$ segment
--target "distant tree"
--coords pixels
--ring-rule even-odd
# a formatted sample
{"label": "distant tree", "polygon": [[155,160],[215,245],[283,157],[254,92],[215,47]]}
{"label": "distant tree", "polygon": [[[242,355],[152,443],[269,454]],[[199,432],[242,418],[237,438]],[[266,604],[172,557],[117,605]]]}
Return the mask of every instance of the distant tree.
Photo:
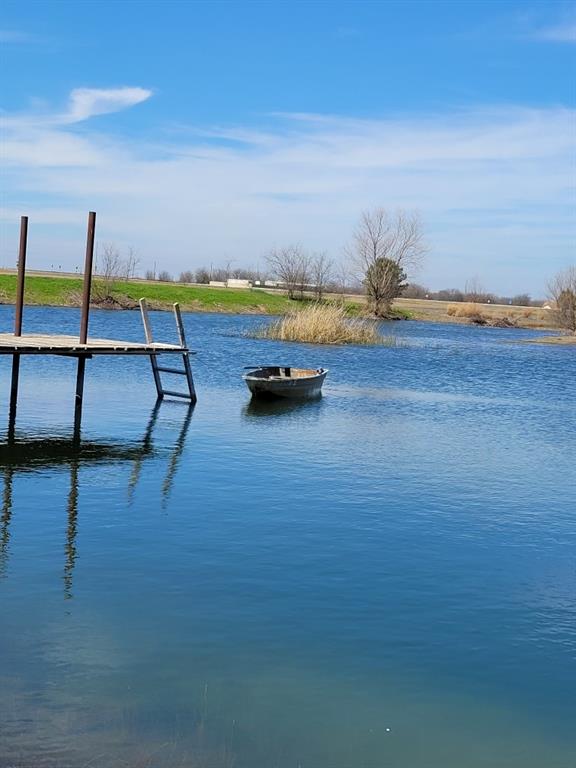
{"label": "distant tree", "polygon": [[211,268],[209,277],[210,281],[226,282],[229,276],[228,270],[225,268]]}
{"label": "distant tree", "polygon": [[527,307],[532,305],[532,300],[529,294],[520,294],[512,297],[510,301],[512,305],[521,306],[527,306]]}
{"label": "distant tree", "polygon": [[409,283],[406,287],[402,292],[402,298],[424,299],[430,296],[432,292],[426,287],[416,283]]}
{"label": "distant tree", "polygon": [[145,275],[145,279],[150,281],[155,280],[156,280],[156,275],[154,271],[152,270],[146,270]]}
{"label": "distant tree", "polygon": [[126,278],[131,279],[136,276],[137,269],[139,265],[140,261],[136,251],[133,247],[129,247],[128,250],[127,256],[125,260],[126,270]]}
{"label": "distant tree", "polygon": [[389,312],[392,301],[399,295],[405,286],[407,272],[414,269],[419,265],[426,250],[420,220],[416,214],[400,210],[393,214],[382,208],[377,208],[371,211],[364,211],[353,235],[353,242],[347,251],[360,273],[371,305],[376,316],[384,316]]}
{"label": "distant tree", "polygon": [[96,302],[113,301],[116,284],[121,280],[126,280],[134,277],[139,260],[133,248],[129,248],[127,255],[123,257],[117,246],[112,243],[105,243],[97,251],[95,277],[92,289],[92,296]]}
{"label": "distant tree", "polygon": [[350,265],[344,261],[339,263],[336,267],[334,272],[333,279],[334,293],[340,293],[342,302],[344,302],[346,293],[349,292],[349,286],[353,279],[350,270]]}
{"label": "distant tree", "polygon": [[158,281],[165,282],[173,282],[173,278],[171,274],[167,271],[163,270],[159,272],[158,277]]}
{"label": "distant tree", "polygon": [[464,291],[464,300],[468,302],[477,303],[494,303],[494,296],[485,290],[477,277],[471,279],[466,281]]}
{"label": "distant tree", "polygon": [[181,272],[179,277],[178,282],[183,283],[193,283],[194,281],[194,273],[188,270],[186,271]]}
{"label": "distant tree", "polygon": [[458,302],[462,302],[465,300],[464,293],[459,289],[450,288],[448,289],[443,289],[436,292],[431,296],[436,300],[443,301]]}
{"label": "distant tree", "polygon": [[330,260],[325,252],[311,254],[310,263],[310,277],[317,300],[321,301],[328,284],[332,278],[333,270],[333,262]]}
{"label": "distant tree", "polygon": [[570,331],[576,334],[576,266],[570,266],[567,269],[555,276],[549,285],[549,290],[550,296],[554,303],[554,317],[557,323],[560,327]]}
{"label": "distant tree", "polygon": [[304,289],[310,282],[310,275],[311,259],[308,253],[296,244],[271,250],[265,258],[274,277],[285,284],[289,299],[303,298]]}
{"label": "distant tree", "polygon": [[196,270],[194,276],[194,282],[200,284],[208,284],[210,280],[210,274],[207,269],[202,267]]}

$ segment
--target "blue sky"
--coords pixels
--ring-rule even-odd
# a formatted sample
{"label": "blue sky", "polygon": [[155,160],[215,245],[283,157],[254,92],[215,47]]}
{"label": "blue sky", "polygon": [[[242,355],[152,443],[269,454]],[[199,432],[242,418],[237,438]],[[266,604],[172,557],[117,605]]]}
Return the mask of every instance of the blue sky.
{"label": "blue sky", "polygon": [[576,165],[575,77],[576,5],[562,2],[162,2],[84,2],[4,3],[0,17],[0,101],[2,172],[0,266],[14,263],[19,215],[30,214],[30,265],[71,269],[81,263],[86,210],[98,210],[98,240],[137,249],[144,270],[155,262],[174,273],[210,262],[257,266],[271,247],[296,242],[340,260],[361,210],[376,206],[419,210],[431,251],[417,280],[434,288],[457,286],[476,276],[491,291],[544,293],[549,277],[575,260],[574,188]]}

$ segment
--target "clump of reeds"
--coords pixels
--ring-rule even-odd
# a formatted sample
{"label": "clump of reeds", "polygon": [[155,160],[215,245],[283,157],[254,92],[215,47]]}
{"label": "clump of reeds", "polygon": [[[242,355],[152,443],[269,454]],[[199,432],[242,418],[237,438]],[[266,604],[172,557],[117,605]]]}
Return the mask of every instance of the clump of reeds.
{"label": "clump of reeds", "polygon": [[486,324],[487,320],[486,316],[482,313],[478,304],[472,303],[461,303],[463,304],[450,305],[446,310],[448,315],[458,318],[464,319],[476,324],[481,325]]}
{"label": "clump of reeds", "polygon": [[314,303],[304,309],[292,311],[283,317],[258,330],[256,334],[258,338],[321,344],[385,344],[392,346],[396,344],[396,339],[383,337],[374,321],[348,317],[344,305]]}

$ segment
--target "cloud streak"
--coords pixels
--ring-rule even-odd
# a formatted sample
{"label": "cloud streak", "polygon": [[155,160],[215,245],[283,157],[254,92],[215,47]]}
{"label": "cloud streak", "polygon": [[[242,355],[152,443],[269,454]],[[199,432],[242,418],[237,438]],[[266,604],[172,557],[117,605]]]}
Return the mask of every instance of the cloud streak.
{"label": "cloud streak", "polygon": [[[79,238],[86,208],[99,210],[100,238],[133,245],[140,251],[144,267],[161,257],[163,265],[173,272],[233,257],[237,264],[255,264],[266,250],[280,243],[298,241],[312,248],[327,249],[338,259],[361,209],[376,205],[420,209],[433,248],[423,278],[436,287],[459,283],[476,274],[493,290],[533,290],[568,259],[575,230],[568,206],[575,150],[575,113],[567,109],[487,108],[426,115],[365,120],[337,116],[298,114],[267,117],[267,130],[251,126],[185,127],[161,141],[126,141],[77,126],[92,117],[136,104],[150,97],[146,89],[120,89],[72,93],[65,118],[49,116],[31,130],[23,120],[12,122],[3,148],[8,202],[2,216],[14,223],[22,212],[54,224],[54,234],[44,225],[42,237],[46,262],[56,247],[63,262],[75,267],[77,256],[62,241],[62,227],[71,238]],[[70,211],[78,212],[79,230],[70,227]]]}
{"label": "cloud streak", "polygon": [[33,37],[29,34],[25,32],[14,30],[10,30],[0,29],[0,43],[3,44],[15,43],[13,44],[26,43],[32,41]]}
{"label": "cloud streak", "polygon": [[71,92],[67,111],[59,117],[63,124],[81,122],[96,116],[117,112],[129,108],[145,101],[151,97],[153,91],[139,87],[123,87],[114,89],[94,89],[84,88],[76,89]]}
{"label": "cloud streak", "polygon": [[554,26],[541,29],[536,35],[538,39],[546,41],[564,43],[576,43],[576,21],[568,22]]}

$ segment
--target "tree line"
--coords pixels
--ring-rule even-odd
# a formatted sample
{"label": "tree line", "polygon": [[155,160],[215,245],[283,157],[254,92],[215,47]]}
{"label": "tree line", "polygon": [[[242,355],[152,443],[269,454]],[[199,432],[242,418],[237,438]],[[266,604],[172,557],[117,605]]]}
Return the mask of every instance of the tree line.
{"label": "tree line", "polygon": [[[391,303],[408,287],[407,274],[416,268],[426,250],[418,214],[402,211],[391,213],[382,207],[363,213],[353,234],[351,243],[345,250],[346,261],[338,265],[324,252],[309,251],[297,243],[271,249],[264,257],[266,267],[265,271],[247,269],[213,268],[200,267],[194,271],[187,270],[180,273],[178,282],[204,284],[214,281],[223,282],[231,278],[255,281],[276,280],[291,299],[300,300],[311,293],[320,301],[326,293],[365,293],[375,316],[384,317],[390,312]],[[167,271],[158,272],[148,270],[145,276],[149,280],[175,281]]]}
{"label": "tree line", "polygon": [[[429,299],[458,302],[513,304],[523,306],[541,306],[526,293],[504,298],[487,292],[476,277],[466,282],[464,290],[446,289],[435,292],[407,279],[417,271],[427,250],[421,223],[417,213],[401,210],[393,212],[380,207],[363,212],[353,232],[350,244],[344,249],[345,261],[338,266],[323,252],[310,251],[295,243],[272,249],[264,256],[266,267],[264,271],[232,267],[230,262],[224,267],[181,271],[177,282],[204,284],[214,281],[225,282],[231,278],[248,280],[252,282],[274,279],[294,301],[311,294],[320,301],[326,293],[365,293],[371,310],[376,317],[384,318],[390,314],[392,303],[397,297]],[[572,266],[556,276],[548,286],[548,293],[554,305],[553,310],[559,325],[576,333],[576,267]],[[134,276],[139,260],[132,248],[125,257],[112,245],[104,245],[101,258],[100,281],[104,294],[111,295],[113,281]],[[159,272],[148,270],[145,274],[146,279],[171,282],[175,279],[166,269]]]}

